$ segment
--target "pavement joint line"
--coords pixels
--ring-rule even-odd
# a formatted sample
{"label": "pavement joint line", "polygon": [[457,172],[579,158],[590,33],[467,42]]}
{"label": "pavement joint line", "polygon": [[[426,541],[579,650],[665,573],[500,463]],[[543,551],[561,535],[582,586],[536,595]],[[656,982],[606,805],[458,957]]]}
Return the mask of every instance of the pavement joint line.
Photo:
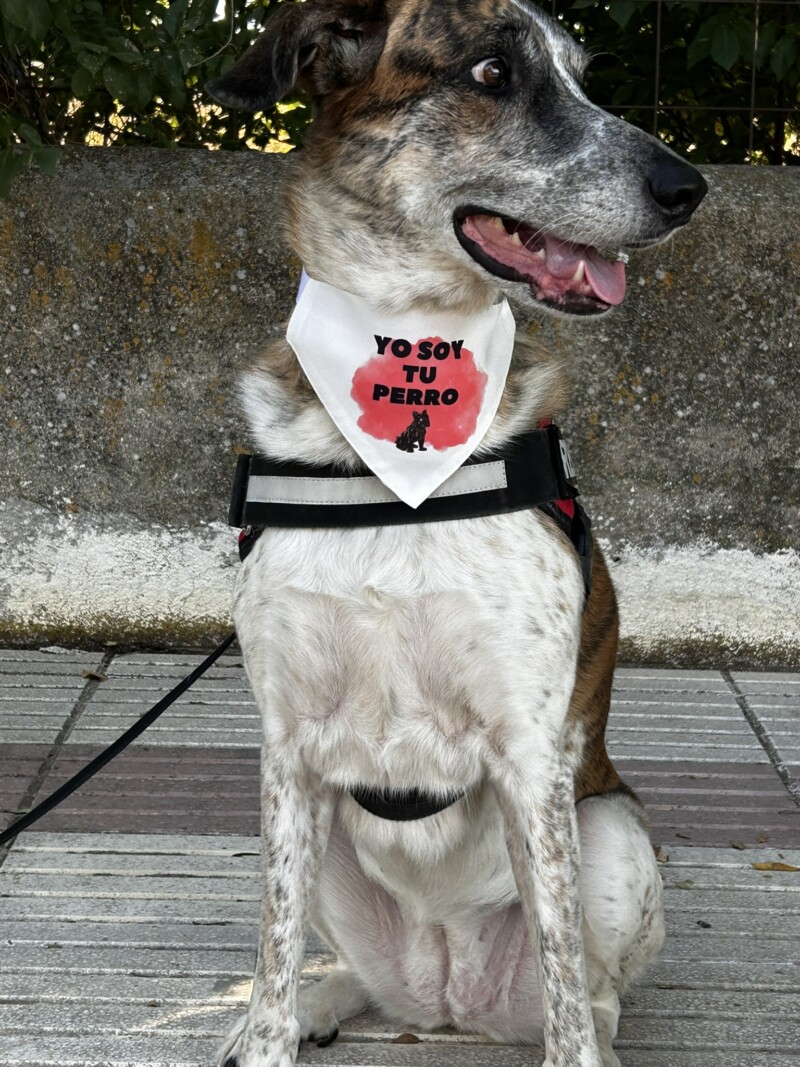
{"label": "pavement joint line", "polygon": [[[95,693],[102,683],[99,678],[88,678],[47,753],[27,789],[19,805],[18,816],[25,815],[30,810],[68,739]],[[94,673],[101,675],[105,675],[117,653],[113,651],[106,651]],[[15,838],[0,849],[0,869],[18,840]]]}
{"label": "pavement joint line", "polygon": [[723,669],[720,673],[728,685],[739,707],[764,750],[784,787],[796,805],[800,808],[800,787],[784,762],[777,747],[773,741],[767,728],[754,709],[752,709],[746,696],[739,687],[728,669]]}

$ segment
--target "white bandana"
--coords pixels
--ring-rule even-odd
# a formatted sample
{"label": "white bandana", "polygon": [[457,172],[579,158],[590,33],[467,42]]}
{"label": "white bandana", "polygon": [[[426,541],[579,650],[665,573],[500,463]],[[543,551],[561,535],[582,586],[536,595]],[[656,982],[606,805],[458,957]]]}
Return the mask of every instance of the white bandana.
{"label": "white bandana", "polygon": [[411,311],[403,314],[386,314],[359,297],[310,278],[303,285],[287,331],[288,340],[317,395],[347,441],[379,479],[402,500],[415,509],[474,453],[495,416],[507,375],[514,342],[515,320],[506,300],[477,313]]}

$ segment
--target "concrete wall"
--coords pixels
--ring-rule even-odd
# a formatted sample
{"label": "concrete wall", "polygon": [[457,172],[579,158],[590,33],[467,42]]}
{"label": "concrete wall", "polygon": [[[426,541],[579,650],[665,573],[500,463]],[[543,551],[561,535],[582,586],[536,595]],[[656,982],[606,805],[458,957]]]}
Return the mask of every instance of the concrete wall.
{"label": "concrete wall", "polygon": [[[279,184],[291,174],[291,157],[218,153],[73,149],[55,179],[32,173],[18,183],[10,204],[0,204],[0,502],[0,642],[202,645],[226,630],[235,558],[232,536],[223,525],[234,455],[247,444],[233,395],[236,373],[281,326],[291,307],[299,269],[282,242]],[[800,522],[800,463],[797,452],[797,354],[800,343],[800,176],[789,169],[707,168],[710,192],[692,227],[662,249],[639,255],[630,263],[630,295],[621,309],[599,322],[522,323],[550,345],[568,351],[575,367],[575,401],[566,425],[587,506],[610,550],[623,604],[624,657],[643,661],[794,664],[798,649],[800,564],[794,551]]]}

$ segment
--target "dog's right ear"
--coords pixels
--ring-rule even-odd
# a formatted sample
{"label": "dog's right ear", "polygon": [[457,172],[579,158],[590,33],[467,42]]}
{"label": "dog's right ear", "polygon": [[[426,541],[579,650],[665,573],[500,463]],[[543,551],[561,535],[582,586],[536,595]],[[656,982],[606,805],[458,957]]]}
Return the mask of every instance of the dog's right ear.
{"label": "dog's right ear", "polygon": [[226,107],[252,111],[269,110],[298,84],[317,98],[337,87],[356,83],[368,75],[381,55],[386,33],[386,18],[383,0],[350,0],[343,3],[332,3],[328,0],[307,0],[303,3],[287,2],[280,4],[256,43],[224,75],[207,83],[206,90]]}

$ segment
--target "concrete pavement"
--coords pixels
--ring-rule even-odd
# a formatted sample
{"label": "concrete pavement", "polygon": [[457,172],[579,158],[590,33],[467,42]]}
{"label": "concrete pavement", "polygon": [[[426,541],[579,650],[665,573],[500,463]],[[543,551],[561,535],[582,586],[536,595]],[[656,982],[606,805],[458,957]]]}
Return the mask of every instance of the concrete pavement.
{"label": "concrete pavement", "polygon": [[[15,1067],[208,1067],[222,1033],[247,1002],[255,946],[258,903],[258,719],[239,657],[226,656],[123,756],[11,847],[0,869],[0,1063]],[[659,962],[625,999],[619,1046],[623,1067],[800,1067],[800,1000],[797,965],[800,954],[800,674],[628,668],[617,673],[609,741],[613,757],[647,804],[666,888],[668,940]],[[198,662],[196,655],[65,651],[0,651],[0,826],[54,788],[131,723]],[[340,1040],[329,1048],[303,1047],[300,1061],[310,1067],[538,1067],[542,1050],[511,1047],[453,1034],[418,1035],[420,1042],[395,1044],[401,1029],[372,1013],[343,1025]],[[332,964],[326,946],[310,938],[304,978],[313,982]]]}

